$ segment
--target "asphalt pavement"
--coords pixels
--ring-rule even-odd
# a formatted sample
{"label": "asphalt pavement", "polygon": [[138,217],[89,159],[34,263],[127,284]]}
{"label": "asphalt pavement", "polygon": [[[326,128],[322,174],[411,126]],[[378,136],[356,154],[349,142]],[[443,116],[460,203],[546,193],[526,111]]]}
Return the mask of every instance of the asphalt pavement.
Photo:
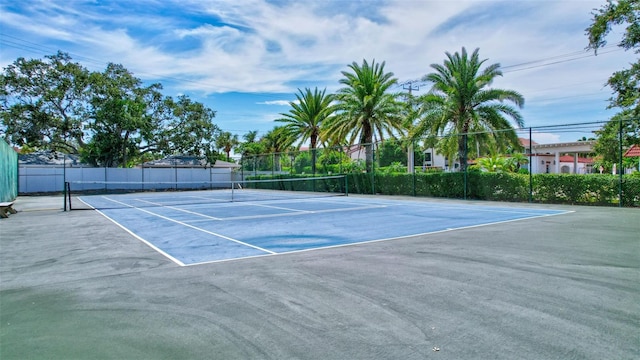
{"label": "asphalt pavement", "polygon": [[[639,359],[640,351],[640,209],[498,203],[507,206],[568,210],[572,213],[374,243],[185,267],[180,267],[95,211],[62,211],[62,197],[20,197],[14,206],[20,212],[0,221],[0,359],[462,359]],[[465,203],[451,200],[413,199],[444,204]],[[473,202],[479,207],[496,203]]]}

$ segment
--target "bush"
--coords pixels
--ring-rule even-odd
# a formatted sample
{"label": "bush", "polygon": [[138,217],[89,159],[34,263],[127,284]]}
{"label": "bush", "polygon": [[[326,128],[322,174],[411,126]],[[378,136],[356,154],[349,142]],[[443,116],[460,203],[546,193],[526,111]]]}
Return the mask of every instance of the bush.
{"label": "bush", "polygon": [[[622,201],[625,207],[640,207],[640,177],[624,175],[622,184],[618,175],[540,174],[533,175],[533,201],[543,203],[590,205],[610,205],[619,204],[619,190],[622,185]],[[377,194],[456,198],[460,199],[464,197],[464,173],[456,172],[449,173],[443,172],[421,173],[412,174],[404,173],[371,173],[355,172],[347,175],[349,193],[362,194]],[[493,173],[470,171],[467,175],[467,198],[482,200],[525,202],[529,200],[529,176],[524,174],[504,173]],[[258,178],[271,178],[266,175]]]}
{"label": "bush", "polygon": [[474,185],[469,189],[474,198],[485,200],[504,201],[513,201],[518,202],[527,201],[529,196],[529,177],[521,174],[507,173],[481,173],[469,173],[474,180],[470,182]]}

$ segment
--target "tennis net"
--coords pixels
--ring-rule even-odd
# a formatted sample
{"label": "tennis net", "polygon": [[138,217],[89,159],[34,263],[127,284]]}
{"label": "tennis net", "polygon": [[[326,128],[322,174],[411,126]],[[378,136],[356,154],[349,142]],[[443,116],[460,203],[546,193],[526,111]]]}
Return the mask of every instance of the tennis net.
{"label": "tennis net", "polygon": [[102,181],[83,181],[67,182],[65,186],[66,192],[65,209],[74,210],[91,209],[128,208],[209,204],[233,202],[271,201],[347,195],[348,191],[347,179],[345,175],[332,176],[259,180],[227,181],[206,182],[202,181],[178,182],[132,182]]}

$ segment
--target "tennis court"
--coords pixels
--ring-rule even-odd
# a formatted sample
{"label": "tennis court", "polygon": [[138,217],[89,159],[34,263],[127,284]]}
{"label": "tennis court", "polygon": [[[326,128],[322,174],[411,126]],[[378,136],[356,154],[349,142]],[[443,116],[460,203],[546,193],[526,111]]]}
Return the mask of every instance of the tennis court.
{"label": "tennis court", "polygon": [[235,192],[236,201],[225,201],[231,194],[217,190],[156,193],[140,193],[90,196],[79,197],[82,202],[98,210],[109,219],[177,264],[184,266],[252,257],[282,254],[393,239],[539,217],[563,214],[567,211],[492,206],[431,204],[422,202],[378,199],[349,196],[317,196],[313,194],[277,191],[277,196],[273,196],[273,190],[252,190],[250,194]]}
{"label": "tennis court", "polygon": [[[458,201],[439,199],[353,196],[197,204],[177,204],[183,194],[151,193],[111,195],[84,197],[85,201],[110,201],[100,211],[131,227],[127,232],[96,211],[62,211],[62,197],[19,197],[15,205],[19,213],[0,221],[0,358],[5,359],[352,359],[637,359],[640,312],[638,209]],[[134,232],[159,247],[165,241],[189,255],[171,253],[185,264],[198,264],[187,257],[212,250],[190,242],[206,238],[210,248],[225,249],[234,261],[216,261],[196,266],[179,266],[130,234]],[[226,239],[188,227],[196,227],[276,252],[245,256]],[[344,245],[387,238],[391,240],[351,246]],[[166,201],[163,206],[139,202],[140,198],[150,202]],[[427,231],[434,232],[397,239],[403,235]],[[135,228],[130,223],[145,223],[144,228]]]}

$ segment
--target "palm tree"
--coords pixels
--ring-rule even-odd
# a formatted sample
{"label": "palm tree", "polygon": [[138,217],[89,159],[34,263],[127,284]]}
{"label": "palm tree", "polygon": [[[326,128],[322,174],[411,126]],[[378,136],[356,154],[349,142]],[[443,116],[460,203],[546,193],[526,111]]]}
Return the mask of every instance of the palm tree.
{"label": "palm tree", "polygon": [[238,145],[238,149],[241,151],[242,155],[255,155],[259,154],[263,152],[263,144],[257,141],[258,130],[246,132],[243,136],[244,142],[242,142]]}
{"label": "palm tree", "polygon": [[326,89],[320,92],[316,87],[313,92],[307,87],[304,92],[298,88],[299,94],[296,94],[297,101],[290,102],[291,110],[287,113],[282,113],[283,118],[275,120],[285,123],[284,130],[291,141],[289,145],[297,140],[302,144],[308,140],[310,143],[310,147],[312,155],[312,173],[315,174],[316,170],[316,148],[320,139],[320,133],[323,122],[331,116],[334,110],[331,105],[332,97],[325,94]]}
{"label": "palm tree", "polygon": [[529,160],[528,156],[527,156],[522,153],[518,152],[511,153],[509,158],[512,163],[513,169],[514,172],[518,172],[523,166],[528,164]]}
{"label": "palm tree", "polygon": [[512,171],[512,164],[507,158],[496,155],[492,155],[490,156],[477,159],[477,163],[476,166],[481,169],[488,172],[495,172],[499,173]]}
{"label": "palm tree", "polygon": [[268,132],[262,137],[260,141],[264,144],[265,150],[273,154],[273,167],[275,171],[281,171],[280,161],[280,157],[283,152],[290,147],[293,141],[286,131],[285,127],[275,127]]}
{"label": "palm tree", "polygon": [[230,161],[230,152],[239,145],[238,135],[234,135],[229,132],[221,132],[216,139],[216,147],[223,150],[226,154],[226,162]]}
{"label": "palm tree", "polygon": [[[243,135],[244,142],[242,142],[238,145],[236,149],[239,150],[242,155],[241,163],[243,167],[252,168],[254,171],[257,170],[258,164],[258,155],[264,153],[264,144],[257,141],[257,137],[258,131],[254,130],[248,132]],[[247,160],[249,161],[247,164]]]}
{"label": "palm tree", "polygon": [[348,144],[353,144],[358,140],[361,146],[365,146],[366,168],[367,172],[371,172],[373,163],[373,141],[374,133],[383,141],[385,134],[402,133],[402,114],[403,110],[402,105],[397,99],[399,95],[390,93],[387,91],[397,83],[397,79],[393,77],[393,73],[384,73],[385,62],[378,64],[374,61],[370,64],[364,59],[361,66],[354,62],[349,67],[353,72],[342,71],[343,78],[339,82],[346,86],[339,90],[336,96],[338,103],[336,104],[337,114],[326,122],[324,132],[336,139],[348,139]]}
{"label": "palm tree", "polygon": [[[519,148],[518,139],[514,129],[505,116],[512,119],[519,127],[523,127],[524,123],[521,114],[513,107],[503,102],[507,101],[512,102],[521,109],[524,103],[524,98],[517,91],[489,88],[493,80],[502,74],[498,62],[480,70],[486,60],[479,60],[478,48],[469,57],[464,46],[461,53],[446,53],[447,58],[443,65],[437,64],[430,65],[436,72],[427,75],[422,79],[433,83],[431,91],[420,98],[423,106],[423,115],[414,129],[413,136],[431,135],[436,134],[444,137],[457,136],[457,152],[462,172],[467,168],[467,146],[469,133],[473,131],[479,139],[480,132],[491,132],[497,150],[502,151],[509,147]],[[452,158],[457,154],[445,154]]]}

